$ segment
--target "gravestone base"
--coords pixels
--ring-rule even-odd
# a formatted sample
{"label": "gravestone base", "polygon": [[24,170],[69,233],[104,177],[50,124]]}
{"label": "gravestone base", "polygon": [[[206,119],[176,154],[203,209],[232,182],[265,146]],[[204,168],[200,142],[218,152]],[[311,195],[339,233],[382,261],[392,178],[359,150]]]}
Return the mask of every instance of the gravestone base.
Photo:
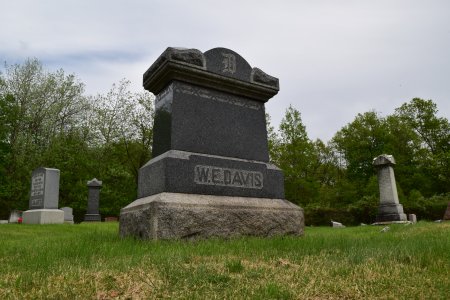
{"label": "gravestone base", "polygon": [[406,214],[403,213],[403,206],[400,204],[381,204],[379,207],[378,213],[376,217],[376,222],[385,224],[385,222],[404,221],[408,221],[407,218]]}
{"label": "gravestone base", "polygon": [[64,211],[57,209],[36,209],[34,210],[28,210],[23,212],[22,219],[23,217],[22,224],[64,224]]}
{"label": "gravestone base", "polygon": [[283,199],[256,198],[176,193],[161,193],[138,199],[127,206],[121,209],[120,220],[120,237],[132,236],[143,239],[200,239],[214,237],[226,238],[240,236],[257,236],[264,237],[280,235],[303,235],[304,229],[304,216],[303,209]]}
{"label": "gravestone base", "polygon": [[101,222],[101,215],[99,214],[85,214],[84,221],[85,222]]}

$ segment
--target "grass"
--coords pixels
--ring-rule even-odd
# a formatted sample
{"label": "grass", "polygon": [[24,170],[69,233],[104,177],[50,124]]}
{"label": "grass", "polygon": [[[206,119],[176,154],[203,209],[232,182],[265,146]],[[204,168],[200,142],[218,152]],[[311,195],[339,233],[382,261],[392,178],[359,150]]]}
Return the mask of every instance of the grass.
{"label": "grass", "polygon": [[337,229],[321,227],[307,228],[303,238],[283,237],[266,239],[254,238],[244,238],[228,240],[210,240],[193,242],[173,241],[144,241],[118,238],[118,223],[97,223],[74,225],[0,225],[0,299],[141,299],[164,298],[199,299],[432,299],[450,299],[450,222],[440,224],[420,222],[414,225],[392,225],[388,232],[380,233],[381,228],[370,226]]}

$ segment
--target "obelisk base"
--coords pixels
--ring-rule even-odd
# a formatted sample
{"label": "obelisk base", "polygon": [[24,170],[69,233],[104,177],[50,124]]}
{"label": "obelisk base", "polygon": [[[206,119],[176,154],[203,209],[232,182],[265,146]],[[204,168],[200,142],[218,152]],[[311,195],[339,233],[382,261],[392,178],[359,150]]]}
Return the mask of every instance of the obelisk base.
{"label": "obelisk base", "polygon": [[84,221],[85,222],[101,222],[101,215],[99,214],[85,214]]}
{"label": "obelisk base", "polygon": [[401,204],[397,204],[393,203],[395,204],[380,204],[377,216],[376,217],[376,222],[385,225],[383,224],[387,224],[390,222],[404,222],[402,221],[408,222],[406,214],[405,215],[403,211],[403,207]]}
{"label": "obelisk base", "polygon": [[138,199],[127,206],[121,209],[120,220],[120,237],[132,236],[143,239],[200,239],[214,237],[225,238],[239,236],[259,236],[263,237],[281,235],[302,235],[304,230],[304,216],[303,209],[283,199],[254,198],[175,193],[162,193]]}

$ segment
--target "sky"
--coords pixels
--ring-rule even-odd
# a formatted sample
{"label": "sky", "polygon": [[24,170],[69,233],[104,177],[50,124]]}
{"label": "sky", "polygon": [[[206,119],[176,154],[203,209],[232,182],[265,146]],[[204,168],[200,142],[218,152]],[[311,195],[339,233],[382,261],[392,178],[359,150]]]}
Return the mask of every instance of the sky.
{"label": "sky", "polygon": [[438,116],[450,119],[450,0],[300,0],[260,1],[232,0],[225,1],[185,0],[0,0],[0,61],[10,64],[21,63],[27,58],[36,57],[50,70],[64,69],[67,74],[74,74],[85,84],[87,95],[105,94],[116,83],[125,78],[131,81],[132,91],[142,91],[142,75],[167,47],[195,48],[203,52],[216,47],[230,48],[246,59],[252,67],[258,67],[268,74],[279,78],[281,91],[266,104],[266,110],[271,116],[273,125],[277,127],[290,104],[299,111],[310,138],[329,141],[338,130],[354,120],[357,114],[374,110],[385,116],[393,113],[396,108],[416,97],[433,100],[439,109]]}

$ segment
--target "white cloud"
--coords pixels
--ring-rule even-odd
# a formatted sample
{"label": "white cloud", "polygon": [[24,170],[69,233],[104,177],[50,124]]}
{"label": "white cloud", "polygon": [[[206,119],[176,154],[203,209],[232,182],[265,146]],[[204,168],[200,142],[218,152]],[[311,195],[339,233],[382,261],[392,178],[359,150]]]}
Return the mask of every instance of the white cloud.
{"label": "white cloud", "polygon": [[142,74],[167,46],[190,47],[205,51],[218,46],[230,48],[241,54],[251,64],[280,79],[281,92],[267,103],[267,109],[275,124],[280,121],[287,106],[291,103],[300,110],[310,137],[328,140],[334,133],[360,113],[373,109],[386,114],[392,113],[395,108],[414,97],[431,98],[437,103],[443,117],[450,117],[450,55],[450,19],[447,15],[450,8],[450,2],[434,0],[428,1],[367,1],[320,1],[168,1],[44,0],[38,1],[0,0],[3,13],[0,19],[0,60],[15,63],[27,57],[37,57],[51,68],[62,68],[69,73],[76,73],[87,86],[87,91],[92,94],[107,91],[113,83],[125,77],[131,80],[135,89],[141,90]]}

